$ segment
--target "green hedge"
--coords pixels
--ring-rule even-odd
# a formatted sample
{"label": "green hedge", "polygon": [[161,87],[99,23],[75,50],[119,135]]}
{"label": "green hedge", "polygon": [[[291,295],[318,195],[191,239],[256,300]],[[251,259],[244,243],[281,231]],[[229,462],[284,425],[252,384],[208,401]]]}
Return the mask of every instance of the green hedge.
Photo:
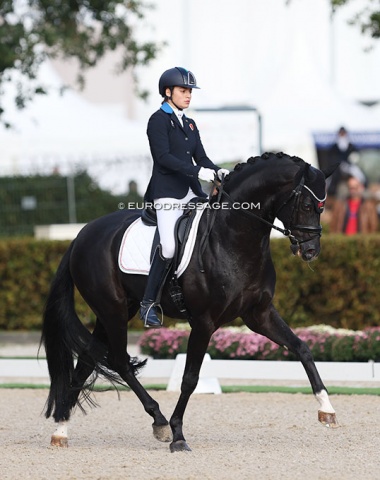
{"label": "green hedge", "polygon": [[[288,239],[277,239],[272,241],[271,250],[277,273],[277,282],[275,304],[280,313],[290,326],[295,327],[323,324],[327,324],[337,328],[345,328],[360,330],[367,327],[380,325],[380,293],[378,277],[380,273],[380,235],[350,237],[326,235],[322,239],[322,251],[319,259],[309,265],[291,255]],[[0,241],[0,330],[35,330],[40,329],[43,308],[52,278],[60,260],[69,243],[57,241],[38,241],[31,239],[13,239]],[[86,325],[93,326],[94,316],[78,294],[77,299],[77,310]],[[133,320],[132,327],[141,329],[141,321]],[[166,327],[173,322],[165,319]],[[235,324],[242,323],[238,319]]]}
{"label": "green hedge", "polygon": [[[31,239],[13,239],[0,241],[0,330],[36,330],[41,328],[42,313],[49,289],[50,284],[60,261],[70,242],[56,241],[38,241]],[[89,309],[81,298],[77,303],[78,310],[85,323],[91,323],[94,319]]]}
{"label": "green hedge", "polygon": [[322,237],[321,243],[322,249],[319,258],[315,261],[309,264],[303,262],[298,258],[287,255],[286,239],[280,239],[272,242],[272,255],[277,273],[277,280],[275,300],[276,307],[291,327],[306,326],[317,324],[327,324],[337,328],[346,328],[356,330],[360,330],[366,327],[380,325],[380,291],[379,286],[380,264],[380,234],[349,237],[333,234]]}

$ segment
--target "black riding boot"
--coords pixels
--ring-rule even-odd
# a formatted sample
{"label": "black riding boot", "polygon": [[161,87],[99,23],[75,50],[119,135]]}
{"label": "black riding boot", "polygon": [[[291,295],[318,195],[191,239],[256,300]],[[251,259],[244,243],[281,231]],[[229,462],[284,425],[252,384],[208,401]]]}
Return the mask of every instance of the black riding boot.
{"label": "black riding boot", "polygon": [[162,326],[162,324],[157,315],[157,308],[159,305],[162,290],[172,262],[172,259],[167,259],[161,256],[161,250],[159,247],[155,253],[151,266],[143,299],[141,303],[140,314],[141,319],[144,321],[144,326],[149,328],[158,328]]}

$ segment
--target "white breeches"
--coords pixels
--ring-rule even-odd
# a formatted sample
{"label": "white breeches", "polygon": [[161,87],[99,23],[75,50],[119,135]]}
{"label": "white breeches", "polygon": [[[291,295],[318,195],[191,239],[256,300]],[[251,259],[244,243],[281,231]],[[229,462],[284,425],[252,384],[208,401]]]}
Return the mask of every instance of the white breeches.
{"label": "white breeches", "polygon": [[190,188],[189,191],[185,197],[181,199],[169,198],[154,199],[154,207],[156,208],[157,218],[157,223],[160,236],[160,241],[162,249],[162,256],[168,259],[173,258],[175,251],[175,243],[174,230],[177,219],[182,215],[184,207],[190,200],[196,196]]}

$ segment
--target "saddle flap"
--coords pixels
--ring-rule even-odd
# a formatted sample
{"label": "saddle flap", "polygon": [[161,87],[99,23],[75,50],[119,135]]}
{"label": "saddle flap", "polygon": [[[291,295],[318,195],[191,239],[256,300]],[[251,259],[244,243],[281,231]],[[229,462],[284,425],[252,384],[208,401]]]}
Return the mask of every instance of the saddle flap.
{"label": "saddle flap", "polygon": [[185,213],[178,219],[175,227],[175,231],[176,243],[182,244],[185,243],[189,233],[194,216],[191,211],[188,211]]}
{"label": "saddle flap", "polygon": [[148,226],[157,226],[157,217],[156,210],[152,207],[147,207],[142,210],[141,219],[144,224]]}

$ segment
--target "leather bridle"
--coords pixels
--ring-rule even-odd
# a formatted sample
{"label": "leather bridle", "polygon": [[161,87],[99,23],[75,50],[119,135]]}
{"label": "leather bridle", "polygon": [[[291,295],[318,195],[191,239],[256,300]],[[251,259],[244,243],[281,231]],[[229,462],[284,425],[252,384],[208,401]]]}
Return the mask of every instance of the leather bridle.
{"label": "leather bridle", "polygon": [[[298,213],[299,209],[300,199],[303,188],[309,190],[316,199],[317,197],[305,184],[305,177],[303,172],[299,183],[292,191],[288,198],[280,207],[277,211],[275,216],[278,217],[279,212],[293,200],[293,208],[290,216],[289,227],[287,228],[282,228],[277,226],[261,217],[250,210],[242,209],[238,209],[237,211],[251,218],[254,218],[280,232],[285,236],[289,238],[293,246],[298,248],[302,243],[310,241],[310,239],[316,236],[320,237],[322,232],[322,226],[320,225],[316,227],[307,225],[292,225],[293,216]],[[226,197],[232,205],[234,202],[230,195],[224,190],[224,178],[223,176],[221,183],[214,183],[218,191],[217,202],[219,202],[222,196]],[[293,232],[297,231],[310,234],[312,237],[304,240],[299,239]]]}

